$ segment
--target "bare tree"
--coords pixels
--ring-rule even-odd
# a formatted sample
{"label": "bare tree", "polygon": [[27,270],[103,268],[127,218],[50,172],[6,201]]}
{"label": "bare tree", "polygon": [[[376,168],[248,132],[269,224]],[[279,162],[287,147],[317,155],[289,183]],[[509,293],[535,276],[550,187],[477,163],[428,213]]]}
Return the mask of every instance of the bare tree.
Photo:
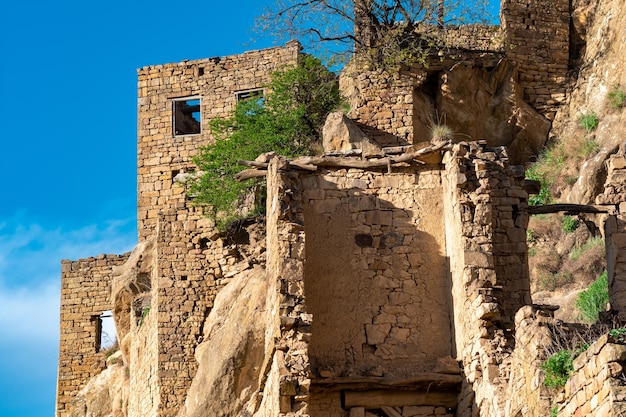
{"label": "bare tree", "polygon": [[485,23],[488,19],[487,10],[488,0],[303,0],[274,0],[257,22],[257,28],[264,32],[268,32],[281,39],[287,38],[300,40],[304,45],[314,51],[330,53],[335,59],[348,58],[354,51],[364,56],[374,63],[385,66],[401,62],[422,60],[431,49],[446,46],[444,26],[468,23]]}

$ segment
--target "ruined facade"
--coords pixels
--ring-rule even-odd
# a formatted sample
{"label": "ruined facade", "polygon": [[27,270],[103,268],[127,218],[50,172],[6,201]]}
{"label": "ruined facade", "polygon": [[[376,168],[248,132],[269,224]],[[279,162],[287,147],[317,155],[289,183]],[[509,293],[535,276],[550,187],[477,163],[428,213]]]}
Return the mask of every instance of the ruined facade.
{"label": "ruined facade", "polygon": [[[138,217],[139,247],[132,254],[110,255],[63,263],[57,417],[71,416],[80,406],[71,400],[103,366],[104,356],[99,351],[100,315],[112,310],[128,372],[130,393],[125,413],[129,416],[181,416],[199,366],[194,355],[206,334],[204,326],[219,293],[244,271],[264,266],[266,298],[258,319],[266,328],[258,366],[244,367],[260,381],[250,399],[255,416],[304,415],[331,417],[357,417],[381,414],[395,417],[535,415],[524,408],[536,394],[537,359],[514,342],[535,337],[527,329],[540,314],[531,302],[525,239],[528,211],[523,169],[511,163],[501,143],[461,143],[433,151],[429,161],[391,162],[378,169],[320,167],[314,172],[298,170],[279,157],[269,161],[266,241],[248,232],[239,243],[249,246],[245,250],[219,236],[210,220],[192,205],[179,179],[195,171],[191,159],[201,145],[210,143],[209,120],[228,114],[238,100],[259,94],[272,71],[299,62],[300,47],[295,41],[280,47],[231,56],[147,67],[138,70]],[[559,0],[544,14],[541,1],[503,1],[504,49],[481,51],[468,55],[471,67],[491,72],[504,57],[518,65],[506,76],[517,80],[525,99],[548,119],[562,98],[569,39],[569,6]],[[353,105],[351,116],[383,147],[416,145],[424,140],[426,123],[416,104],[433,99],[427,92],[439,88],[447,74],[442,68],[425,71],[406,70],[397,74],[363,73],[352,78]],[[609,214],[606,221],[612,306],[620,312],[626,278],[626,209],[621,188],[624,160],[616,157],[611,172],[617,185],[605,193]],[[599,385],[583,389],[574,382],[561,406],[563,412],[600,405],[613,395]],[[576,371],[606,377],[603,364],[620,363],[626,359],[605,340],[590,355],[603,356],[590,371],[581,358]],[[542,44],[546,53],[540,61],[532,57]],[[468,37],[459,29],[459,44]]]}

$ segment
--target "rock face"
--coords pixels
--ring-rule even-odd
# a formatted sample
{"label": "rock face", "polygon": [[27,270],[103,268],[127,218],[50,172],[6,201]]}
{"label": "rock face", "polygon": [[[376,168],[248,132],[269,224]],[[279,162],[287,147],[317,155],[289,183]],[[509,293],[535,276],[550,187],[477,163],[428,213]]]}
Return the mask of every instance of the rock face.
{"label": "rock face", "polygon": [[216,297],[214,306],[205,323],[203,342],[197,347],[195,355],[199,368],[188,393],[185,405],[178,415],[188,417],[217,416],[251,416],[256,410],[261,399],[256,397],[263,383],[262,377],[265,370],[265,366],[272,352],[265,352],[265,338],[266,324],[263,319],[265,310],[266,288],[264,268],[256,267],[237,275]]}
{"label": "rock face", "polygon": [[608,94],[617,89],[626,90],[626,69],[623,64],[626,53],[626,36],[623,28],[626,27],[626,14],[618,12],[626,7],[626,0],[610,0],[595,2],[581,0],[573,1],[575,24],[582,28],[586,24],[586,30],[579,31],[584,40],[580,49],[580,58],[581,64],[576,81],[569,95],[569,103],[561,107],[554,121],[551,136],[564,138],[584,135],[579,123],[580,115],[595,112],[599,117],[600,121],[597,129],[588,136],[599,145],[599,151],[580,167],[579,179],[563,193],[561,199],[573,203],[588,204],[593,203],[595,197],[602,189],[607,175],[605,162],[611,157],[626,140],[626,110],[612,110],[608,103]]}
{"label": "rock face", "polygon": [[151,277],[154,257],[154,240],[148,240],[138,244],[131,254],[128,261],[122,265],[114,269],[113,274],[111,297],[114,305],[113,312],[118,338],[123,353],[126,358],[130,357],[129,347],[130,341],[131,317],[136,316],[141,317],[141,310],[150,304]]}
{"label": "rock face", "polygon": [[72,417],[125,417],[129,393],[129,380],[126,368],[121,361],[121,352],[118,351],[108,359],[109,366],[97,376],[92,379],[79,393],[72,402],[72,411],[69,416]]}
{"label": "rock face", "polygon": [[459,63],[442,75],[440,96],[437,97],[439,114],[445,118],[445,123],[458,134],[459,140],[474,139],[486,139],[490,146],[507,146],[512,163],[520,163],[528,160],[530,156],[538,154],[546,142],[551,123],[523,100],[521,89],[516,80],[517,73],[512,63],[502,60],[491,70],[479,68],[467,63]]}

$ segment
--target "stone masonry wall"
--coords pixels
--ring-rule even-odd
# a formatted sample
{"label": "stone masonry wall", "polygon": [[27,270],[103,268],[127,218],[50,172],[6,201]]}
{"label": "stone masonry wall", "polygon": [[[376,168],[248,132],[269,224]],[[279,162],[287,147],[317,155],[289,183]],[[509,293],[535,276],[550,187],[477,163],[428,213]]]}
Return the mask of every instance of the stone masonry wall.
{"label": "stone masonry wall", "polygon": [[128,253],[124,255],[105,255],[74,261],[62,260],[60,320],[60,342],[57,387],[57,417],[69,416],[70,410],[70,403],[80,389],[84,387],[90,379],[104,369],[104,354],[98,351],[100,334],[98,329],[99,317],[104,311],[112,310],[110,281],[113,267],[124,263],[128,257]]}
{"label": "stone masonry wall", "polygon": [[545,1],[541,0],[503,0],[501,4],[501,24],[504,32],[506,57],[518,65],[520,83],[525,87],[524,99],[547,118],[553,121],[558,105],[565,101],[565,85],[569,62],[570,0]]}
{"label": "stone masonry wall", "polygon": [[613,206],[613,213],[606,218],[604,226],[605,243],[607,252],[607,267],[610,301],[612,310],[618,311],[621,320],[626,320],[626,154],[626,149],[622,149],[607,161],[607,176],[604,193],[596,197],[596,204]]}
{"label": "stone masonry wall", "polygon": [[574,372],[566,383],[563,396],[557,397],[558,411],[558,417],[575,416],[592,416],[615,417],[623,416],[626,412],[626,384],[624,370],[626,363],[626,346],[623,341],[619,342],[613,338],[608,333],[592,344],[574,360]]}
{"label": "stone masonry wall", "polygon": [[485,149],[474,144],[469,146],[458,145],[443,158],[446,166],[444,181],[447,253],[450,260],[456,348],[456,358],[462,362],[466,381],[459,400],[458,416],[474,415],[495,416],[503,409],[506,399],[502,382],[508,380],[509,367],[505,359],[513,347],[511,335],[515,312],[521,307],[530,303],[530,291],[525,244],[525,231],[528,219],[527,210],[527,195],[523,188],[523,170],[508,166],[503,148]]}
{"label": "stone masonry wall", "polygon": [[382,146],[412,145],[414,136],[413,127],[413,94],[414,86],[418,83],[413,75],[401,73],[389,74],[382,71],[362,71],[354,72],[353,68],[348,67],[342,74],[340,78],[340,88],[350,103],[351,110],[349,116],[375,141]]}
{"label": "stone masonry wall", "polygon": [[[254,51],[222,58],[212,58],[146,67],[138,70],[138,230],[140,242],[154,234],[159,211],[182,208],[185,202],[184,186],[174,182],[174,178],[178,173],[193,171],[192,157],[197,153],[199,146],[208,144],[212,140],[209,130],[209,120],[228,115],[235,105],[237,92],[260,88],[269,81],[270,73],[288,64],[296,64],[301,46],[296,42],[289,42],[286,46]],[[200,101],[200,134],[177,135],[173,134],[173,109],[175,99],[197,97]]]}
{"label": "stone masonry wall", "polygon": [[438,167],[398,169],[391,173],[338,169],[302,176],[306,257],[304,282],[308,311],[313,317],[310,353],[312,375],[325,377],[366,376],[406,377],[423,372],[433,371],[437,367],[438,359],[450,356],[452,340],[448,307],[449,293],[444,246],[441,181]]}

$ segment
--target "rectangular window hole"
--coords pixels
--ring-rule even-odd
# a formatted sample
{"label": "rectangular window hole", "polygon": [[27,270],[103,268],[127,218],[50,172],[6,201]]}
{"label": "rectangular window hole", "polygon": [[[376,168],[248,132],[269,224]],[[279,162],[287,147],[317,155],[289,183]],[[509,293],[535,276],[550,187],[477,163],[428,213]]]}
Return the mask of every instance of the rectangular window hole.
{"label": "rectangular window hole", "polygon": [[188,98],[186,99],[179,99],[173,100],[173,127],[174,135],[188,135],[201,133],[201,102],[200,98]]}
{"label": "rectangular window hole", "polygon": [[188,280],[188,276],[182,276],[180,277],[181,281],[186,281]]}
{"label": "rectangular window hole", "polygon": [[235,93],[237,101],[238,102],[250,100],[252,100],[250,99],[262,101],[264,96],[264,90],[262,88],[258,89],[244,90]]}
{"label": "rectangular window hole", "polygon": [[92,316],[92,321],[95,321],[96,331],[96,339],[95,341],[96,353],[110,348],[117,342],[117,337],[113,315],[111,310],[107,310],[96,316]]}

